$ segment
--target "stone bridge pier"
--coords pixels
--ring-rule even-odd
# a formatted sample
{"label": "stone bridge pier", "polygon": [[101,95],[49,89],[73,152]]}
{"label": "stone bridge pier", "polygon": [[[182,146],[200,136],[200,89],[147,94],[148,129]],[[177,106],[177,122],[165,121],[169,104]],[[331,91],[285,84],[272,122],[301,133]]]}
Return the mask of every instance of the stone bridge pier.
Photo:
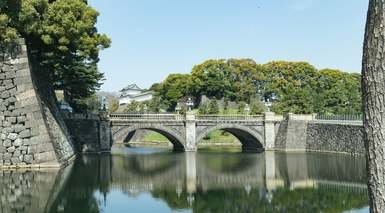
{"label": "stone bridge pier", "polygon": [[166,137],[172,143],[175,150],[193,152],[197,150],[197,146],[207,135],[216,130],[222,130],[228,132],[237,138],[241,143],[244,151],[261,151],[274,149],[275,139],[280,123],[283,119],[282,116],[277,116],[271,112],[256,116],[252,115],[196,115],[189,111],[185,116],[174,114],[110,114],[112,138],[113,145],[123,144],[129,142],[136,130],[151,130],[159,133]]}

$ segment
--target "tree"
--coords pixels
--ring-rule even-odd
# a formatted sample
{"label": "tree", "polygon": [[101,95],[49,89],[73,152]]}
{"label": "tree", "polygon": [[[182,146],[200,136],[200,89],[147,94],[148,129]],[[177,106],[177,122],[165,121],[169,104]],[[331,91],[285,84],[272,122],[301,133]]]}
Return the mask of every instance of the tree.
{"label": "tree", "polygon": [[159,85],[153,85],[153,87],[151,87],[156,89],[156,96],[160,97],[163,103],[162,103],[166,108],[169,111],[173,111],[179,99],[188,95],[190,90],[191,80],[191,76],[187,74],[171,74]]}
{"label": "tree", "polygon": [[101,98],[99,97],[95,94],[92,95],[86,98],[81,99],[77,101],[76,105],[72,106],[74,111],[79,112],[85,112],[98,113],[100,108],[101,108]]}
{"label": "tree", "polygon": [[119,100],[118,102],[117,98],[113,97],[114,98],[110,98],[108,109],[110,113],[112,113],[116,112],[119,108]]}
{"label": "tree", "polygon": [[340,71],[340,70],[329,69],[319,70],[319,76],[317,81],[317,85],[315,97],[315,102],[314,111],[318,113],[325,114],[362,114],[361,89],[360,75],[353,73],[353,74]]}
{"label": "tree", "polygon": [[205,104],[201,104],[198,110],[198,113],[202,115],[207,114],[208,114],[208,106],[206,102]]}
{"label": "tree", "polygon": [[219,112],[219,107],[217,101],[214,99],[213,99],[208,103],[207,112],[209,114],[218,114]]}
{"label": "tree", "polygon": [[194,66],[191,73],[192,85],[193,85],[192,90],[193,95],[197,98],[200,98],[200,96],[205,95],[210,98],[214,97],[218,99],[225,97],[227,91],[230,86],[230,82],[228,77],[229,75],[229,69],[227,65],[224,60],[209,60],[199,65]]}
{"label": "tree", "polygon": [[24,38],[28,48],[33,69],[40,70],[48,76],[48,80],[55,85],[56,89],[63,89],[66,95],[67,101],[72,104],[74,108],[80,108],[80,106],[74,106],[86,98],[92,96],[99,87],[103,76],[97,69],[96,64],[99,60],[99,50],[106,48],[111,44],[109,38],[105,35],[99,34],[95,26],[99,14],[83,0],[2,0],[0,4],[0,45],[12,42],[18,37]]}
{"label": "tree", "polygon": [[235,101],[242,101],[249,102],[253,98],[262,90],[263,86],[264,75],[262,69],[264,68],[251,59],[230,59],[226,61],[229,68],[229,75],[230,75],[229,79],[231,87],[226,92],[226,94],[230,100]]}
{"label": "tree", "polygon": [[244,102],[240,102],[238,105],[238,113],[242,113],[241,114],[245,113],[246,103]]}
{"label": "tree", "polygon": [[159,96],[155,96],[149,101],[145,102],[145,104],[146,104],[148,108],[148,112],[155,113],[159,113],[162,109],[163,111],[164,107],[162,103],[161,98]]}
{"label": "tree", "polygon": [[370,0],[369,3],[363,52],[362,80],[363,84],[364,127],[364,139],[366,148],[368,179],[368,184],[370,203],[370,212],[385,212],[385,207],[385,133],[384,131],[385,127],[385,69],[384,65],[385,57],[385,33],[384,29],[385,17],[385,4],[384,0]]}
{"label": "tree", "polygon": [[141,103],[140,103],[136,101],[132,101],[131,103],[127,104],[126,109],[125,107],[124,112],[133,113],[137,113],[141,112],[142,106],[141,108]]}
{"label": "tree", "polygon": [[274,106],[273,107],[273,111],[279,113],[286,113],[290,112],[295,113],[310,113],[314,111],[314,97],[316,85],[316,80],[318,76],[317,69],[313,66],[305,62],[296,62],[274,61],[264,65],[264,70],[267,80],[264,93],[264,99],[273,100],[271,99],[277,98]]}
{"label": "tree", "polygon": [[253,115],[261,114],[265,112],[265,107],[261,101],[255,101],[253,104],[252,102],[251,111],[250,113]]}

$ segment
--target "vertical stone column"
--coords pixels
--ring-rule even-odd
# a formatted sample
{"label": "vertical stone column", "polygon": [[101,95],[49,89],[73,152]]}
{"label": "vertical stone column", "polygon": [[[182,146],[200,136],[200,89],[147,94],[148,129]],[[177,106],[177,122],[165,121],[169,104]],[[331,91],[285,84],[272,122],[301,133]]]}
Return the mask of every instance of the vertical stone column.
{"label": "vertical stone column", "polygon": [[186,131],[186,140],[185,151],[190,152],[194,152],[197,150],[196,141],[196,118],[194,113],[192,112],[187,112],[186,117],[186,121],[185,125]]}
{"label": "vertical stone column", "polygon": [[265,126],[264,124],[265,130],[265,149],[270,150],[274,149],[275,147],[275,113],[273,112],[266,112],[265,115]]}
{"label": "vertical stone column", "polygon": [[110,123],[108,119],[108,115],[103,113],[103,114],[100,115],[99,132],[99,136],[100,152],[109,152],[111,149],[111,132]]}

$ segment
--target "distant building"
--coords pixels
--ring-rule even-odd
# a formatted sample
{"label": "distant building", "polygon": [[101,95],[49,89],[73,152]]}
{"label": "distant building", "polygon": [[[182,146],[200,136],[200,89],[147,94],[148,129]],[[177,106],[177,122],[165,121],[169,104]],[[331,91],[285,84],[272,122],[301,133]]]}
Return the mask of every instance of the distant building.
{"label": "distant building", "polygon": [[121,90],[120,89],[119,105],[129,104],[130,103],[134,101],[138,102],[142,102],[151,100],[153,97],[153,92],[151,91],[147,91],[143,89],[142,89],[135,84],[131,84]]}

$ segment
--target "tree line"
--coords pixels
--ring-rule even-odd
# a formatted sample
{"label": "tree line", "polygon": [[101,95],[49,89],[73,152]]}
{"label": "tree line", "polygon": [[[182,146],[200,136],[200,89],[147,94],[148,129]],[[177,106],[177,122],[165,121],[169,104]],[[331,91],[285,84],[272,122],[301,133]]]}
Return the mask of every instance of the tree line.
{"label": "tree line", "polygon": [[[361,95],[361,75],[357,73],[350,73],[334,69],[325,69],[319,70],[309,63],[303,62],[274,61],[266,64],[258,64],[251,59],[222,59],[218,60],[208,60],[198,65],[194,66],[190,74],[170,74],[163,82],[154,84],[149,88],[155,92],[155,100],[160,107],[173,112],[178,103],[189,97],[193,97],[196,107],[200,104],[200,100],[203,95],[208,97],[212,100],[222,100],[240,103],[244,106],[244,103],[250,104],[256,113],[260,113],[262,102],[267,102],[272,103],[271,110],[279,114],[292,113],[300,113],[339,114],[362,114]],[[217,107],[214,103],[210,102],[211,108],[215,111]]]}

